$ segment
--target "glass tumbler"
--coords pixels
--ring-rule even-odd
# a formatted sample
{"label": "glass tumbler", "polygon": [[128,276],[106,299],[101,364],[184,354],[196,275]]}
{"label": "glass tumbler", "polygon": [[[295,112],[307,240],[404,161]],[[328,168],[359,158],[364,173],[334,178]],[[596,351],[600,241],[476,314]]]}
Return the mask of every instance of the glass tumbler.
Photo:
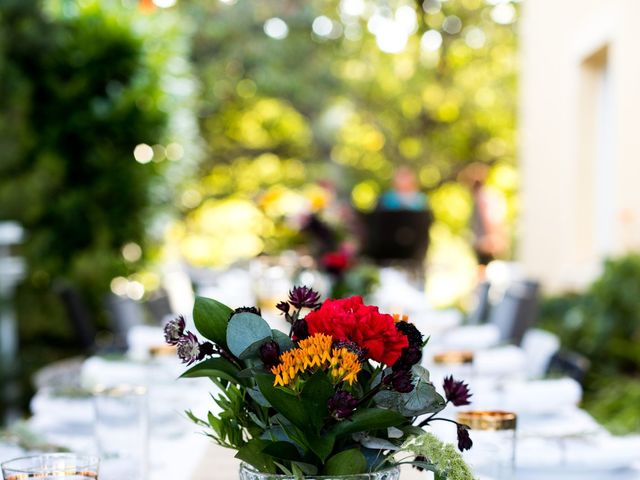
{"label": "glass tumbler", "polygon": [[513,480],[515,476],[515,465],[516,431],[517,417],[515,413],[502,411],[478,411],[459,412],[457,416],[457,421],[470,427],[470,432],[473,443],[473,447],[463,455],[477,476],[479,480]]}
{"label": "glass tumbler", "polygon": [[19,458],[4,462],[0,466],[4,480],[19,480],[33,478],[38,478],[48,480],[96,480],[98,477],[99,458],[95,456],[68,454],[46,454]]}
{"label": "glass tumbler", "polygon": [[97,446],[102,462],[102,471],[101,475],[103,480],[146,480],[148,467],[149,420],[147,391],[145,387],[124,385],[119,387],[97,388],[94,393],[95,423],[95,437]]}

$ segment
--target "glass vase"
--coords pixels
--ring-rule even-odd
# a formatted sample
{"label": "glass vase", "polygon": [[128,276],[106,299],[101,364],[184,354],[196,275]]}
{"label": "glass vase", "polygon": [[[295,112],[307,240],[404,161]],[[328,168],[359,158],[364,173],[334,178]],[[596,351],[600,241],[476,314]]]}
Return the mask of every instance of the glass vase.
{"label": "glass vase", "polygon": [[[369,473],[346,475],[331,475],[327,476],[321,475],[316,475],[304,476],[305,480],[398,480],[400,475],[400,471],[399,467],[392,467],[382,470]],[[296,480],[295,476],[266,473],[259,472],[251,466],[244,463],[240,465],[240,480]]]}

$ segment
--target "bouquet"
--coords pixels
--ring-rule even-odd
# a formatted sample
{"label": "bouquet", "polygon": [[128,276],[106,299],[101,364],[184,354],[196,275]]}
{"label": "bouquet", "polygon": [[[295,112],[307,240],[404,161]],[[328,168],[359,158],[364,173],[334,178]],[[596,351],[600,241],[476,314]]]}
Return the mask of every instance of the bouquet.
{"label": "bouquet", "polygon": [[290,325],[288,333],[272,329],[256,307],[245,307],[234,310],[212,299],[197,297],[193,312],[195,326],[205,340],[201,341],[193,332],[186,331],[184,317],[179,317],[165,325],[165,336],[168,343],[177,346],[177,354],[183,362],[191,366],[182,377],[209,377],[219,390],[214,399],[220,412],[201,419],[187,411],[192,420],[206,429],[207,435],[220,445],[237,451],[236,457],[261,472],[302,477],[306,475],[345,475],[371,472],[406,463],[433,471],[439,479],[473,479],[455,446],[443,444],[423,429],[430,422],[440,420],[453,423],[457,429],[459,450],[469,449],[472,444],[467,427],[436,415],[450,403],[457,406],[469,404],[470,391],[462,380],[445,379],[442,397],[429,380],[429,372],[419,364],[427,341],[406,317],[381,313],[377,307],[364,304],[360,296],[321,302],[319,294],[303,285],[292,289],[287,299],[276,306]]}

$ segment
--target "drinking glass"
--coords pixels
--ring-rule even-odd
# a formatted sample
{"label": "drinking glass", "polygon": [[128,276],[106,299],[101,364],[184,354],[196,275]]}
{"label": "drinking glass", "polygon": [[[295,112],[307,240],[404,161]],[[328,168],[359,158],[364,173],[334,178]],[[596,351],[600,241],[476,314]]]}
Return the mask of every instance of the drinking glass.
{"label": "drinking glass", "polygon": [[47,454],[17,458],[0,464],[4,480],[20,480],[32,478],[38,478],[46,480],[96,480],[98,477],[98,472],[99,458],[94,456],[61,453],[59,454]]}
{"label": "drinking glass", "polygon": [[132,480],[146,480],[148,467],[148,409],[147,388],[139,386],[124,385],[110,388],[97,388],[94,393],[95,423],[95,435],[98,451],[102,460],[102,475],[105,480],[119,480],[123,479]]}
{"label": "drinking glass", "polygon": [[457,416],[457,421],[471,428],[471,437],[473,441],[473,447],[468,451],[464,453],[464,457],[480,480],[488,479],[495,480],[513,480],[515,476],[516,429],[517,417],[515,413],[500,411],[485,411],[478,410],[461,412]]}

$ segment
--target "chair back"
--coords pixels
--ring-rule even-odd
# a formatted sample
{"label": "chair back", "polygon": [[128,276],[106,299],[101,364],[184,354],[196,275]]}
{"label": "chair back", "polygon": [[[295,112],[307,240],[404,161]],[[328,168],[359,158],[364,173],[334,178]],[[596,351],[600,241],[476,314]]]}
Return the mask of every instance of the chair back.
{"label": "chair back", "polygon": [[412,260],[421,261],[425,258],[429,243],[429,229],[433,222],[433,216],[431,211],[401,210],[380,210],[360,215],[363,228],[361,240],[363,255],[368,257],[375,261]]}
{"label": "chair back", "polygon": [[502,300],[491,312],[489,318],[489,322],[497,326],[500,332],[500,340],[504,342],[508,342],[516,345],[520,344],[525,333],[529,328],[533,326],[538,316],[539,300],[539,284],[534,281],[524,281],[515,284],[508,288]]}

